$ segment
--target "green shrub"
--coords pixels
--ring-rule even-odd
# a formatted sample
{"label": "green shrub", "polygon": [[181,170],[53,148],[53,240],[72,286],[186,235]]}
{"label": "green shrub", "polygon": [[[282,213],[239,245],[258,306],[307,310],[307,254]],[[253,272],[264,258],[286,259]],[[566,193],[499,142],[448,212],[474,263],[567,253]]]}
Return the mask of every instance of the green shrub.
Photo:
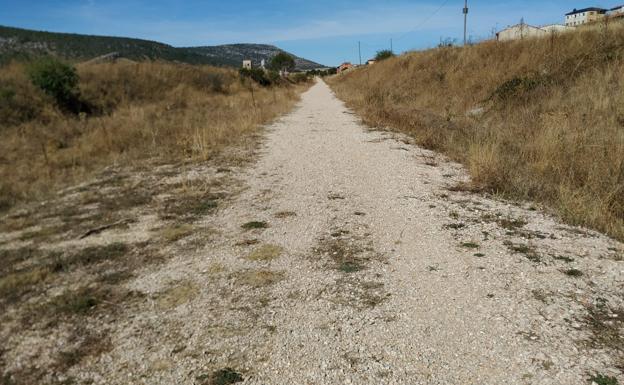
{"label": "green shrub", "polygon": [[514,98],[528,97],[531,92],[541,87],[545,87],[552,84],[552,79],[543,75],[530,75],[532,76],[520,77],[515,77],[501,84],[487,100],[494,100],[507,101]]}
{"label": "green shrub", "polygon": [[248,78],[252,80],[260,85],[264,87],[270,86],[273,83],[264,70],[260,68],[255,68],[249,69],[243,68],[239,70],[240,75],[242,79]]}
{"label": "green shrub", "polygon": [[79,78],[74,67],[52,58],[44,58],[33,62],[27,68],[27,73],[32,83],[44,92],[54,98],[58,105],[62,108],[75,112],[79,112],[79,97],[78,84]]}
{"label": "green shrub", "polygon": [[281,78],[278,72],[277,71],[269,70],[266,74],[267,78],[269,79],[272,84],[278,84],[281,80]]}
{"label": "green shrub", "polygon": [[390,50],[380,50],[382,51],[378,51],[375,57],[376,62],[377,61],[381,61],[395,56],[395,54]]}
{"label": "green shrub", "polygon": [[304,83],[308,81],[309,81],[309,79],[308,74],[304,73],[297,73],[292,75],[291,80],[296,83]]}
{"label": "green shrub", "polygon": [[600,385],[618,385],[618,381],[615,377],[611,377],[605,376],[599,374],[590,378],[589,382],[594,383]]}

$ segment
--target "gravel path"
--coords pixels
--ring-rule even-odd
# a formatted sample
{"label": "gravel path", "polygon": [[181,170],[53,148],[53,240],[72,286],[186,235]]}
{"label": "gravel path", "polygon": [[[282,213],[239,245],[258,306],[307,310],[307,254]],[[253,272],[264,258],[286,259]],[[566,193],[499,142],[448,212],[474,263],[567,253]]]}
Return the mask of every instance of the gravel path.
{"label": "gravel path", "polygon": [[246,187],[231,205],[206,220],[219,231],[215,239],[205,246],[181,253],[165,266],[145,274],[132,283],[132,288],[153,295],[168,285],[184,282],[176,298],[191,292],[188,302],[174,301],[174,306],[158,306],[119,325],[113,335],[113,350],[94,362],[91,371],[101,373],[94,383],[205,383],[219,369],[230,368],[250,384],[581,384],[597,374],[624,380],[621,342],[624,274],[622,245],[594,232],[566,226],[527,204],[514,204],[448,188],[468,178],[462,168],[438,155],[409,144],[409,140],[386,133],[367,131],[321,80],[306,93],[296,110],[269,127],[258,162],[238,175]]}

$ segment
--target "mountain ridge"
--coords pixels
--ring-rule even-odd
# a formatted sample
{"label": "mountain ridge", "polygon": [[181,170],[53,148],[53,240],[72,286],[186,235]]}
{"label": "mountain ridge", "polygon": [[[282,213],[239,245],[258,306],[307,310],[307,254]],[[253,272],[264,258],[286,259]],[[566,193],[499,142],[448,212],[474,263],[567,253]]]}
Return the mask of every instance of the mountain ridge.
{"label": "mountain ridge", "polygon": [[[249,59],[258,66],[262,60],[268,61],[276,54],[280,52],[287,52],[278,47],[266,44],[252,44],[242,43],[211,46],[185,47],[176,47],[163,43],[150,40],[124,37],[92,35],[39,31],[0,25],[0,62],[6,62],[15,59],[25,59],[45,55],[54,55],[70,61],[88,61],[103,56],[114,54],[116,56],[138,61],[147,60],[161,60],[179,62],[190,64],[204,64],[216,66],[240,67],[243,59]],[[308,70],[325,66],[289,53],[295,58],[297,70]]]}

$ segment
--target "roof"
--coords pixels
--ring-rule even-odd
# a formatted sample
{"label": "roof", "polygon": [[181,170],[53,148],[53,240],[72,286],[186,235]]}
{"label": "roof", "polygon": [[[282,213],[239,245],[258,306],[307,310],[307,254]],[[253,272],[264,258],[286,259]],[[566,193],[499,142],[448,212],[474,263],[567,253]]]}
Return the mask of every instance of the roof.
{"label": "roof", "polygon": [[501,32],[508,30],[510,30],[518,27],[530,29],[531,28],[536,29],[540,29],[540,27],[535,26],[524,23],[525,24],[522,23],[518,24],[517,24],[509,26],[506,28],[500,31]]}
{"label": "roof", "polygon": [[590,8],[579,9],[575,9],[571,12],[567,13],[566,16],[572,15],[580,13],[587,12],[596,11],[602,13],[606,13],[607,11],[606,9],[595,7],[588,7]]}

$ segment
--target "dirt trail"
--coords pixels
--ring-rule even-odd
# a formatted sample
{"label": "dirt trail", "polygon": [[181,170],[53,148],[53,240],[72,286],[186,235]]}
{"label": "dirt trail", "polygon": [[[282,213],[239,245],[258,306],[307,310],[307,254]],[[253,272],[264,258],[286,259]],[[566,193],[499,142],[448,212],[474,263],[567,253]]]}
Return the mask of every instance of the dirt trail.
{"label": "dirt trail", "polygon": [[[215,249],[206,250],[209,258],[198,259],[189,271],[202,271],[209,262],[225,263],[228,270],[257,269],[279,273],[280,280],[243,297],[261,297],[262,307],[249,303],[253,298],[241,299],[254,315],[253,325],[237,336],[213,335],[203,342],[209,347],[220,346],[222,354],[215,358],[224,367],[237,367],[253,384],[417,384],[581,383],[594,374],[623,376],[616,367],[624,362],[612,351],[588,348],[597,337],[586,316],[603,299],[608,304],[607,317],[614,317],[622,306],[623,263],[608,258],[617,245],[601,236],[568,228],[535,211],[465,193],[449,193],[446,188],[466,178],[460,167],[421,149],[377,132],[368,132],[321,81],[305,94],[298,109],[271,127],[259,162],[243,176],[248,189],[228,210],[219,214],[220,225],[229,239]],[[265,221],[270,228],[253,232],[253,238],[284,249],[280,256],[261,262],[244,261],[246,253],[261,247],[229,248],[241,237],[241,224],[251,221]],[[225,303],[210,306],[211,296],[196,302],[178,318],[181,323],[193,318],[192,329],[199,335]],[[565,273],[574,269],[583,274],[579,277]],[[220,322],[235,322],[220,314]]]}
{"label": "dirt trail", "polygon": [[624,300],[624,264],[621,260],[622,245],[594,232],[566,226],[528,205],[517,205],[449,188],[468,178],[460,166],[388,133],[367,131],[321,81],[305,93],[297,109],[269,127],[257,162],[237,175],[245,189],[228,205],[202,221],[216,230],[207,243],[176,248],[175,257],[162,266],[148,270],[126,285],[154,299],[144,310],[115,324],[111,332],[111,350],[73,370],[75,376],[104,384],[208,383],[216,370],[230,368],[233,372],[220,372],[226,382],[238,379],[236,371],[248,384],[582,384],[596,374],[623,380],[622,331]]}

